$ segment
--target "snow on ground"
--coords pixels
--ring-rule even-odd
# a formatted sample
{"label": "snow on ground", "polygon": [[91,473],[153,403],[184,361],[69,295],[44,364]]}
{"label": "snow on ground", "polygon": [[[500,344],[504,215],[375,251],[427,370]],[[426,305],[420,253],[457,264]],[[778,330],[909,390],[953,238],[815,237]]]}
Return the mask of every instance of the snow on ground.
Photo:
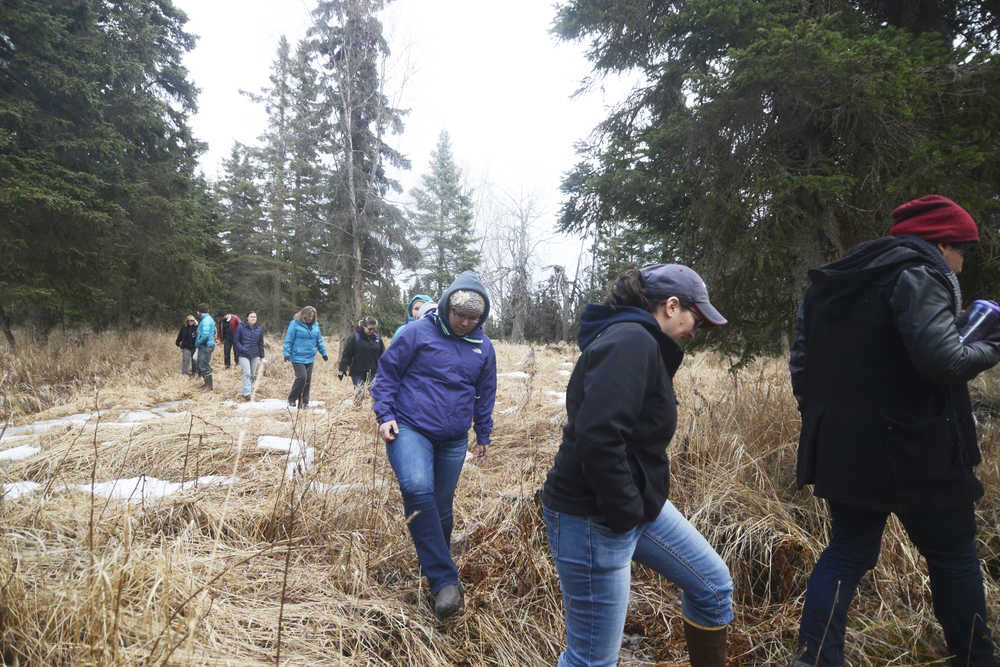
{"label": "snow on ground", "polygon": [[0,461],[11,461],[24,459],[32,456],[41,451],[39,447],[35,447],[28,445],[22,445],[20,446],[5,450],[0,452]]}
{"label": "snow on ground", "polygon": [[160,415],[147,410],[130,411],[118,418],[121,423],[138,423],[162,418]]}
{"label": "snow on ground", "polygon": [[[285,399],[271,398],[246,402],[239,402],[232,399],[228,399],[220,404],[224,407],[234,407],[236,411],[240,412],[249,411],[277,411],[289,409],[288,403]],[[310,401],[309,409],[318,408],[324,405],[324,401]],[[317,410],[312,411],[317,412]]]}
{"label": "snow on ground", "polygon": [[498,377],[508,377],[518,379],[527,379],[531,376],[527,373],[522,371],[515,371],[511,372],[498,374]]}
{"label": "snow on ground", "polygon": [[61,418],[40,421],[24,425],[9,427],[6,432],[6,436],[15,436],[41,433],[57,426],[76,425],[83,425],[91,420],[95,420],[99,415],[98,411],[90,413],[80,413]]}
{"label": "snow on ground", "polygon": [[205,476],[182,483],[166,481],[144,475],[137,477],[98,483],[74,485],[76,489],[105,497],[126,500],[130,502],[139,502],[159,499],[176,493],[186,488],[193,489],[205,486],[218,485],[228,485],[238,481],[238,478],[226,476]]}
{"label": "snow on ground", "polygon": [[4,500],[11,500],[16,499],[23,495],[31,493],[41,487],[39,483],[28,481],[23,481],[2,484],[2,495]]}
{"label": "snow on ground", "polygon": [[567,376],[571,376],[571,371],[562,369],[561,369],[557,371],[559,375]]}
{"label": "snow on ground", "polygon": [[296,475],[306,475],[311,471],[315,455],[314,447],[308,447],[304,441],[281,436],[265,436],[258,437],[258,448],[274,450],[288,453],[288,462],[286,468],[286,474],[290,477]]}
{"label": "snow on ground", "polygon": [[556,405],[564,405],[566,402],[566,392],[560,392],[551,390],[547,390],[544,392],[548,395],[554,396],[556,399]]}
{"label": "snow on ground", "polygon": [[518,406],[512,406],[501,410],[497,411],[497,414],[505,415],[506,414],[510,414],[517,411],[518,410]]}

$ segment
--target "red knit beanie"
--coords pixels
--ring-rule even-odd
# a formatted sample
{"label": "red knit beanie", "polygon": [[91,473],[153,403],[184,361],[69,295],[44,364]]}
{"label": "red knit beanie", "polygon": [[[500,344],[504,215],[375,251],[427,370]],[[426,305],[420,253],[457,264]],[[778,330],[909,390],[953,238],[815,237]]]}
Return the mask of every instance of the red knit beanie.
{"label": "red knit beanie", "polygon": [[898,206],[891,214],[895,223],[889,230],[890,235],[913,235],[930,242],[953,243],[972,241],[980,241],[977,225],[967,211],[950,199],[939,195],[927,195]]}

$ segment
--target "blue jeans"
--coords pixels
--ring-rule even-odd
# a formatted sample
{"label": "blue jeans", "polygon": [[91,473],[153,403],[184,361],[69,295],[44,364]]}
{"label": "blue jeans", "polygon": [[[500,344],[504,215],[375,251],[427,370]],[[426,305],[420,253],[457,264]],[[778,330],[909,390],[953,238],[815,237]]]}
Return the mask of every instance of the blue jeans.
{"label": "blue jeans", "polygon": [[410,426],[398,424],[399,432],[394,440],[386,443],[387,456],[399,482],[409,529],[415,546],[422,575],[427,576],[431,593],[435,594],[445,586],[458,583],[458,571],[450,553],[450,542],[453,525],[453,500],[459,477],[467,452],[467,436],[447,441],[432,441]]}
{"label": "blue jeans", "polygon": [[212,371],[210,361],[214,347],[214,346],[201,346],[197,347],[197,365],[199,373],[203,376],[208,376],[212,374]]}
{"label": "blue jeans", "polygon": [[[983,581],[975,545],[976,520],[972,506],[965,509],[918,511],[897,514],[909,536],[927,562],[935,614],[942,627],[949,650],[956,665],[995,665],[990,632],[985,622],[986,614]],[[810,665],[842,665],[847,612],[860,578],[877,563],[882,535],[888,516],[886,512],[829,502],[832,527],[831,541],[818,560],[810,577],[800,626],[799,641],[800,660]]]}
{"label": "blue jeans", "polygon": [[242,395],[245,397],[250,396],[252,389],[254,379],[256,375],[261,358],[256,357],[239,357],[238,362],[242,371]]}
{"label": "blue jeans", "polygon": [[629,599],[632,561],[646,565],[682,589],[682,610],[686,619],[695,625],[712,629],[728,625],[734,618],[731,601],[733,583],[726,564],[705,539],[667,500],[657,518],[640,524],[625,533],[616,533],[592,517],[557,512],[543,506],[548,540],[562,589],[567,640],[567,646],[559,658],[559,667],[617,665]]}

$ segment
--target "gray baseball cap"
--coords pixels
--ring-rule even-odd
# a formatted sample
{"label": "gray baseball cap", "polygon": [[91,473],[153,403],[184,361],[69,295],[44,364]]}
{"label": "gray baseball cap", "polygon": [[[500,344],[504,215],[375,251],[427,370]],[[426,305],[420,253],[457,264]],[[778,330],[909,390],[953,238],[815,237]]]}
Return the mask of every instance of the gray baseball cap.
{"label": "gray baseball cap", "polygon": [[710,302],[706,285],[702,278],[691,268],[678,264],[653,264],[642,267],[640,273],[643,290],[647,297],[663,301],[671,296],[692,302],[705,319],[705,324],[711,326],[722,326],[729,322]]}

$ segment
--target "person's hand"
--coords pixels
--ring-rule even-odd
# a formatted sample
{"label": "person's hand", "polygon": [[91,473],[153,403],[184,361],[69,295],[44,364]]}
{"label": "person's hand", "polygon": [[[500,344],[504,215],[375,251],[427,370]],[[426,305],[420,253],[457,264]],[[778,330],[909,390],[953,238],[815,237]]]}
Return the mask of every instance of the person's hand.
{"label": "person's hand", "polygon": [[488,453],[489,444],[478,444],[478,452],[476,456],[476,461],[483,461],[487,459]]}
{"label": "person's hand", "polygon": [[338,380],[342,381],[345,373],[341,372],[339,373],[338,374]]}
{"label": "person's hand", "polygon": [[324,362],[328,362],[329,359],[327,355],[322,355]]}
{"label": "person's hand", "polygon": [[379,425],[379,435],[384,441],[389,442],[394,440],[399,431],[397,423],[395,420],[389,420]]}
{"label": "person's hand", "polygon": [[284,356],[284,360],[287,362],[290,361],[290,357],[288,356]]}

